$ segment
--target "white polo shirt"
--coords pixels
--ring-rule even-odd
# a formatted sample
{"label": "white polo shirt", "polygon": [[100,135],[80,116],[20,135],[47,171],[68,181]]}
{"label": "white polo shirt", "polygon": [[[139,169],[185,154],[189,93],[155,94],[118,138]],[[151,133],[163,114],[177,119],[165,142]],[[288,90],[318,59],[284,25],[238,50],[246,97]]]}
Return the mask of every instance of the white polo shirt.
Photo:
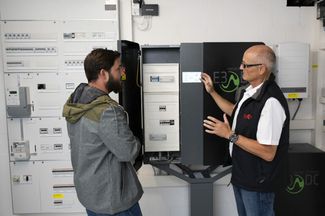
{"label": "white polo shirt", "polygon": [[[266,102],[262,110],[258,125],[256,137],[259,143],[265,145],[278,145],[282,131],[283,125],[286,118],[284,109],[278,100],[274,97],[270,97]],[[250,85],[246,90],[241,100],[239,101],[238,106],[234,115],[234,118],[232,126],[232,130],[235,131],[238,113],[243,103],[249,98],[255,94],[257,90],[261,87],[263,83],[262,83],[254,88]],[[230,155],[232,155],[233,145],[230,141],[229,147]]]}

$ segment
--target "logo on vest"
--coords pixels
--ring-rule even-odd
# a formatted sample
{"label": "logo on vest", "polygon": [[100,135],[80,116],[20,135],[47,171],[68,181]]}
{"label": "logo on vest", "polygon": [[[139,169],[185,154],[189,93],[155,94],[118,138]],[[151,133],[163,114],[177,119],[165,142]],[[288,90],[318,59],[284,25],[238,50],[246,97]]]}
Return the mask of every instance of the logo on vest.
{"label": "logo on vest", "polygon": [[244,114],[243,117],[244,119],[249,120],[253,118],[252,114]]}

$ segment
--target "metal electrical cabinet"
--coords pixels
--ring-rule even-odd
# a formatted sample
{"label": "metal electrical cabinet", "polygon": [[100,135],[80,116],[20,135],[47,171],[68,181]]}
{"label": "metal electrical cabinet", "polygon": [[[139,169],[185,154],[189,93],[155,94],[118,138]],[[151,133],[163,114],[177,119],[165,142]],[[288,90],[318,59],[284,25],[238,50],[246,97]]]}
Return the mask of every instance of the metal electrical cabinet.
{"label": "metal electrical cabinet", "polygon": [[145,147],[146,152],[158,152],[179,151],[179,135],[178,89],[178,80],[179,72],[178,64],[163,64],[155,63],[149,64],[147,63],[143,65],[144,99],[144,108],[145,116],[144,114],[146,137],[145,135],[146,149]]}
{"label": "metal electrical cabinet", "polygon": [[179,46],[142,46],[142,70],[143,90],[144,134],[144,152],[145,162],[151,161],[166,160],[174,159],[179,157],[180,146],[179,139],[179,54]]}
{"label": "metal electrical cabinet", "polygon": [[145,162],[152,160],[156,160],[168,157],[179,151],[179,124],[178,99],[179,55],[171,55],[179,51],[179,47],[166,46],[160,47],[141,47],[136,43],[122,40],[118,42],[118,47],[121,54],[121,61],[126,70],[126,76],[122,78],[122,91],[119,97],[120,104],[124,107],[128,114],[130,128],[133,132],[140,140],[143,144],[142,154],[137,158],[137,162],[135,166],[138,169],[141,165],[143,157]]}

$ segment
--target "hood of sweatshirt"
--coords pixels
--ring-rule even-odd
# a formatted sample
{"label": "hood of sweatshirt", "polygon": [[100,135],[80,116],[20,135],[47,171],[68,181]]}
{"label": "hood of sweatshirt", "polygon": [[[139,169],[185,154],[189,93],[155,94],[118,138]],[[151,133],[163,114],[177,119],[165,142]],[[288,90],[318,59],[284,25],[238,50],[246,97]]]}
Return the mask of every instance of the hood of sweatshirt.
{"label": "hood of sweatshirt", "polygon": [[109,96],[108,94],[96,88],[92,87],[85,83],[81,83],[70,96],[65,104],[63,108],[63,117],[65,117],[68,122],[72,123],[72,124],[77,122],[82,117],[95,107],[102,106],[100,105],[105,105],[113,101]]}

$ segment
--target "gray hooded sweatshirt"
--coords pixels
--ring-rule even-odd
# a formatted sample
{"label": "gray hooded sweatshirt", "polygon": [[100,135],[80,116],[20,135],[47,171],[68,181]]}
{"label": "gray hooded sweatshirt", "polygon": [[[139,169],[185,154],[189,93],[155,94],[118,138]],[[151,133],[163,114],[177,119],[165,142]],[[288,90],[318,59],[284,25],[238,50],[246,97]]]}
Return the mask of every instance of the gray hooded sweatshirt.
{"label": "gray hooded sweatshirt", "polygon": [[88,209],[97,213],[110,214],[114,214],[128,209],[138,202],[142,195],[143,191],[134,168],[131,162],[135,160],[139,153],[140,144],[131,131],[128,125],[125,111],[117,102],[113,100],[104,92],[98,89],[90,87],[86,84],[80,84],[64,105],[63,114],[66,118],[71,147],[71,158],[74,171],[74,183],[79,201]]}

